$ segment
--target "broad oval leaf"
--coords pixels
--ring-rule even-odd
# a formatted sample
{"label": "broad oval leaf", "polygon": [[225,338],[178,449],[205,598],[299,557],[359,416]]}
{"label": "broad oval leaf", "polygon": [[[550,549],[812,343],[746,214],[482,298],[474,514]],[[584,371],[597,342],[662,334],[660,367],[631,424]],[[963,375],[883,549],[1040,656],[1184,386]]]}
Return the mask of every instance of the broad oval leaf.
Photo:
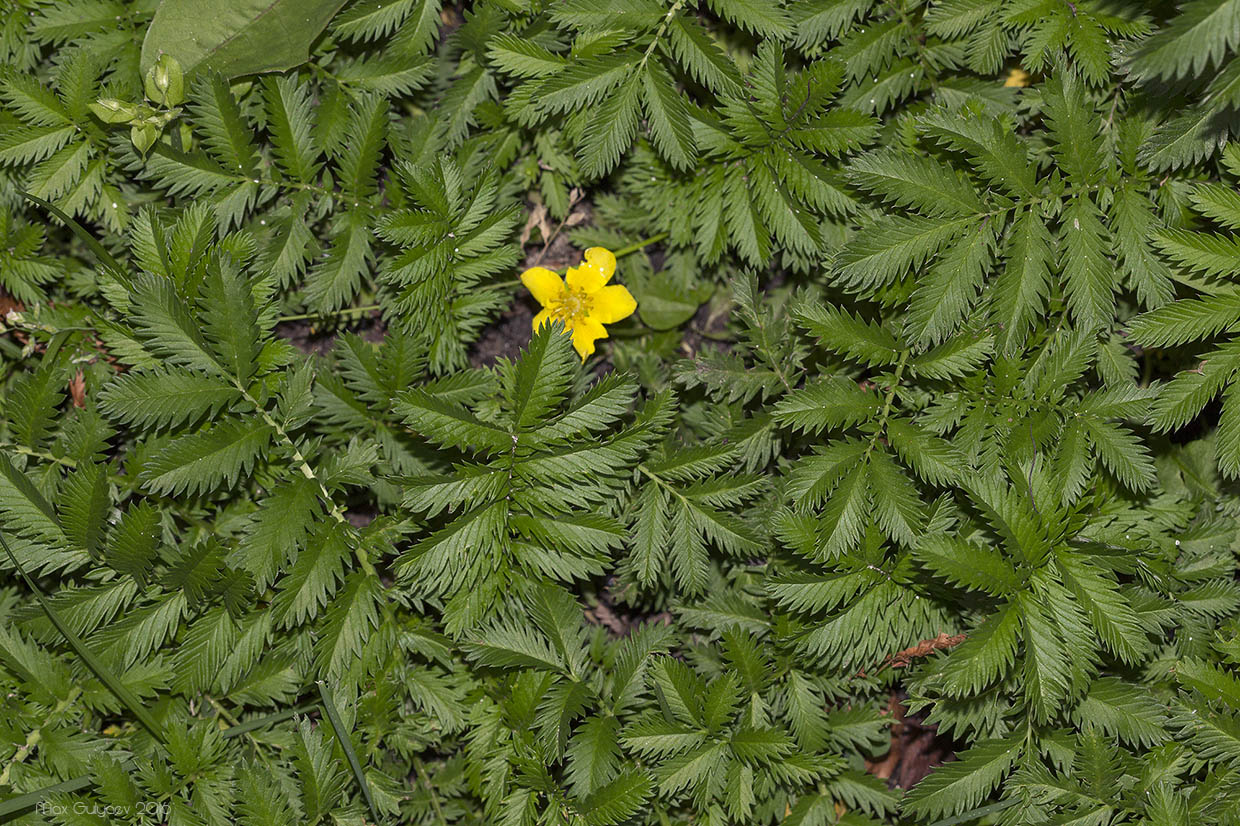
{"label": "broad oval leaf", "polygon": [[169,54],[179,62],[186,78],[209,69],[229,78],[252,74],[286,70],[309,60],[310,48],[345,0],[162,0],[147,31],[142,47],[141,70],[145,75],[161,54]]}

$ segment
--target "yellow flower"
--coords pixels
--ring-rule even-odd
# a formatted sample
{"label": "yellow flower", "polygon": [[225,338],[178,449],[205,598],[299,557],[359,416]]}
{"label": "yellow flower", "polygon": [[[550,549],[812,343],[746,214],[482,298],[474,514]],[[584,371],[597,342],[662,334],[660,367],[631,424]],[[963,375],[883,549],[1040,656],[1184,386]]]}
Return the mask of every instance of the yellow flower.
{"label": "yellow flower", "polygon": [[612,252],[602,247],[593,247],[586,250],[582,264],[568,269],[564,278],[544,267],[532,267],[521,274],[521,280],[544,309],[533,318],[533,328],[536,332],[542,325],[559,320],[572,336],[573,345],[583,360],[595,351],[595,340],[608,337],[604,325],[618,322],[632,314],[636,308],[636,301],[623,285],[606,285],[615,271],[616,259]]}
{"label": "yellow flower", "polygon": [[1031,75],[1020,68],[1013,68],[1006,77],[1004,84],[1005,87],[1025,87],[1029,85],[1031,80]]}

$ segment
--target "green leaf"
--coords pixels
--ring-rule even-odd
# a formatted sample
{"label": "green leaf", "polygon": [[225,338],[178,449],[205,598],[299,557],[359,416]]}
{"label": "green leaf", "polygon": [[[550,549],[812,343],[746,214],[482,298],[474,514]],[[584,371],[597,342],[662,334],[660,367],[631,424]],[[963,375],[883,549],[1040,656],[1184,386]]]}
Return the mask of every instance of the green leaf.
{"label": "green leaf", "polygon": [[[599,102],[601,98],[631,77],[639,57],[631,52],[619,52],[571,63],[563,70],[541,82],[537,92],[540,108],[549,113],[561,113]],[[600,129],[608,124],[599,124]]]}
{"label": "green leaf", "polygon": [[187,79],[209,70],[230,78],[245,75],[291,69],[309,59],[311,47],[345,0],[161,0],[143,41],[140,68],[145,75],[161,54],[168,54],[179,62]]}
{"label": "green leaf", "polygon": [[0,452],[0,510],[12,521],[9,529],[21,536],[26,536],[51,544],[63,543],[67,540],[53,507],[26,475],[17,469],[5,453]]}
{"label": "green leaf", "polygon": [[859,292],[885,286],[903,276],[908,270],[918,267],[968,230],[975,222],[973,218],[936,219],[917,216],[884,216],[847,242],[837,258],[837,276],[840,283],[848,289]]}
{"label": "green leaf", "polygon": [[965,641],[953,649],[934,672],[946,695],[954,697],[966,697],[977,694],[1008,673],[1015,663],[1020,634],[1021,617],[1020,608],[1009,602],[969,632]]}
{"label": "green leaf", "polygon": [[396,398],[396,412],[416,431],[448,447],[471,447],[496,452],[512,447],[514,440],[513,436],[505,430],[480,420],[458,405],[444,401],[422,389],[415,388],[406,391]]}
{"label": "green leaf", "polygon": [[683,66],[701,83],[716,92],[738,92],[742,87],[743,81],[736,67],[719,46],[697,21],[685,15],[675,15],[670,21],[667,32],[672,51],[679,63]]}
{"label": "green leaf", "polygon": [[792,32],[787,14],[779,0],[708,0],[708,4],[714,12],[740,27],[757,35],[773,38],[780,38]]}
{"label": "green leaf", "polygon": [[1240,43],[1240,2],[1234,0],[1194,0],[1181,6],[1168,26],[1142,43],[1132,54],[1128,62],[1128,69],[1140,82],[1154,78],[1173,78],[1202,73],[1208,65],[1218,63],[1228,51],[1234,50]]}
{"label": "green leaf", "polygon": [[991,740],[980,742],[960,754],[958,760],[939,767],[919,783],[905,798],[903,809],[908,814],[929,819],[955,814],[977,806],[994,790],[1019,758],[1023,750],[1023,738],[1010,738],[1003,740]]}
{"label": "green leaf", "polygon": [[684,170],[692,167],[697,155],[697,148],[690,123],[688,107],[660,61],[649,61],[641,77],[642,83],[644,108],[654,145],[662,156],[674,167]]}
{"label": "green leaf", "polygon": [[1170,347],[1204,339],[1209,339],[1240,321],[1240,302],[1234,295],[1221,295],[1175,302],[1137,317],[1129,325],[1132,337],[1144,347]]}
{"label": "green leaf", "polygon": [[380,621],[379,612],[380,587],[376,577],[359,570],[349,575],[343,588],[333,597],[322,622],[317,640],[315,665],[318,672],[334,679],[342,678],[355,663]]}
{"label": "green leaf", "polygon": [[704,285],[691,289],[684,289],[668,278],[657,275],[640,281],[633,281],[628,284],[638,304],[638,312],[643,323],[656,330],[668,330],[678,327],[693,318],[701,304],[711,296],[710,288]]}
{"label": "green leaf", "polygon": [[588,826],[614,826],[627,820],[644,806],[653,791],[653,782],[645,772],[637,770],[629,770],[588,796],[583,802],[584,820]]}
{"label": "green leaf", "polygon": [[1067,644],[1060,633],[1057,619],[1048,607],[1031,595],[1020,602],[1025,642],[1024,663],[1025,693],[1035,719],[1043,721],[1053,718],[1070,691],[1071,669]]}
{"label": "green leaf", "polygon": [[177,438],[150,458],[141,472],[141,477],[151,491],[168,495],[208,493],[222,483],[233,485],[250,470],[269,445],[273,431],[269,426],[242,421],[227,421],[209,427],[202,431]]}
{"label": "green leaf", "polygon": [[878,324],[849,314],[847,310],[815,303],[802,303],[793,310],[793,317],[810,335],[816,337],[822,345],[858,360],[869,366],[892,365],[899,360],[902,348],[896,338],[889,331]]}
{"label": "green leaf", "polygon": [[970,311],[983,284],[993,257],[997,222],[989,221],[969,230],[967,235],[938,257],[918,285],[910,301],[908,327],[908,335],[923,344],[939,344],[954,333]]}
{"label": "green leaf", "polygon": [[827,429],[836,429],[855,425],[872,417],[883,407],[880,394],[860,389],[856,382],[842,377],[829,376],[823,379],[795,390],[783,397],[774,407],[773,414],[776,421],[783,426],[806,433],[817,433]]}
{"label": "green leaf", "polygon": [[112,505],[105,467],[89,462],[80,465],[67,478],[61,492],[61,520],[66,536],[75,544],[94,557],[100,548],[108,512]]}
{"label": "green leaf", "polygon": [[1090,417],[1082,417],[1081,422],[1102,463],[1126,486],[1137,491],[1149,490],[1155,483],[1155,473],[1154,462],[1145,444],[1132,432],[1115,424]]}
{"label": "green leaf", "polygon": [[998,327],[998,340],[1002,350],[1009,353],[1017,351],[1042,312],[1050,292],[1050,266],[1052,259],[1052,239],[1042,217],[1032,210],[1020,215],[1011,228],[1004,253],[1005,264],[992,293],[991,314]]}
{"label": "green leaf", "polygon": [[977,542],[946,535],[925,536],[916,546],[913,554],[929,568],[952,583],[973,590],[979,590],[999,596],[1015,593],[1022,585],[1025,580],[1008,561],[998,552]]}
{"label": "green leaf", "polygon": [[1098,329],[1110,324],[1114,314],[1117,281],[1114,266],[1109,258],[1110,244],[1108,234],[1101,219],[1102,215],[1090,197],[1082,195],[1072,200],[1065,211],[1063,226],[1061,230],[1064,253],[1064,271],[1068,304],[1077,322],[1086,329]]}
{"label": "green leaf", "polygon": [[1230,709],[1240,709],[1240,681],[1234,674],[1226,672],[1208,662],[1199,659],[1189,658],[1177,662],[1174,669],[1176,678],[1182,685],[1200,692],[1206,699],[1221,701]]}
{"label": "green leaf", "polygon": [[502,33],[490,40],[488,47],[488,55],[498,68],[505,72],[524,78],[541,77],[557,73],[565,67],[567,62],[565,58],[536,43],[509,33]]}
{"label": "green leaf", "polygon": [[580,165],[584,174],[591,178],[602,177],[615,168],[622,156],[629,148],[637,131],[641,89],[640,78],[634,75],[609,94],[601,104],[582,114],[586,124],[579,148]]}
{"label": "green leaf", "polygon": [[212,415],[240,399],[240,393],[233,385],[225,383],[215,377],[176,368],[167,368],[160,371],[129,372],[119,375],[104,387],[99,399],[101,410],[115,420],[142,428],[153,430],[189,424]]}
{"label": "green leaf", "polygon": [[1165,714],[1155,697],[1144,689],[1116,678],[1102,678],[1092,684],[1085,698],[1073,712],[1079,726],[1088,723],[1099,727],[1110,736],[1118,736],[1131,743],[1148,747],[1164,742],[1167,738]]}
{"label": "green leaf", "polygon": [[887,150],[858,157],[849,164],[848,175],[854,183],[895,206],[915,209],[928,216],[939,217],[963,217],[984,212],[983,204],[967,179],[957,171],[930,158],[905,152]]}
{"label": "green leaf", "polygon": [[559,322],[541,326],[510,371],[505,374],[503,393],[511,411],[513,425],[521,431],[541,424],[551,410],[561,402],[580,361],[571,346],[571,340]]}

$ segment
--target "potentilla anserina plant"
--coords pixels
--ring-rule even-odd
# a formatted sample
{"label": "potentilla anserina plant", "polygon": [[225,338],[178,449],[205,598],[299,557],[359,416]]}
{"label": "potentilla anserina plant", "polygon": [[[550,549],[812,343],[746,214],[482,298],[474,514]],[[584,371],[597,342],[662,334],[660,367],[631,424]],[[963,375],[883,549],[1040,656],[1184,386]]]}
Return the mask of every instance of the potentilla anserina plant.
{"label": "potentilla anserina plant", "polygon": [[475,0],[7,0],[0,12],[0,823],[70,826],[1240,826],[1240,140],[1240,0],[1137,4],[1100,0]]}

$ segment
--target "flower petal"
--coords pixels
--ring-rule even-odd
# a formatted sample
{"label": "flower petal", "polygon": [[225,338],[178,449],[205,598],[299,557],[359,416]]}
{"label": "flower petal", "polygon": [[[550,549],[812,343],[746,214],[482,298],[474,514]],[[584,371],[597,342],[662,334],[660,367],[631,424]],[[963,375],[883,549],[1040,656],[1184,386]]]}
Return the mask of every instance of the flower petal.
{"label": "flower petal", "polygon": [[537,332],[542,325],[551,323],[553,316],[551,309],[544,309],[534,316],[532,325],[534,332]]}
{"label": "flower petal", "polygon": [[608,337],[606,330],[602,324],[590,318],[576,320],[572,330],[572,341],[575,348],[581,356],[583,361],[595,351],[595,340]]}
{"label": "flower petal", "polygon": [[566,279],[569,288],[590,294],[602,288],[615,272],[616,262],[615,256],[611,251],[601,247],[593,247],[586,250],[582,264],[567,270]]}
{"label": "flower petal", "polygon": [[600,289],[591,295],[591,310],[589,314],[590,318],[604,324],[609,324],[617,322],[629,316],[635,311],[637,304],[630,292],[622,285],[610,285]]}
{"label": "flower petal", "polygon": [[553,271],[543,267],[532,267],[521,274],[521,281],[539,303],[545,307],[562,296],[565,290],[564,283],[558,274]]}

